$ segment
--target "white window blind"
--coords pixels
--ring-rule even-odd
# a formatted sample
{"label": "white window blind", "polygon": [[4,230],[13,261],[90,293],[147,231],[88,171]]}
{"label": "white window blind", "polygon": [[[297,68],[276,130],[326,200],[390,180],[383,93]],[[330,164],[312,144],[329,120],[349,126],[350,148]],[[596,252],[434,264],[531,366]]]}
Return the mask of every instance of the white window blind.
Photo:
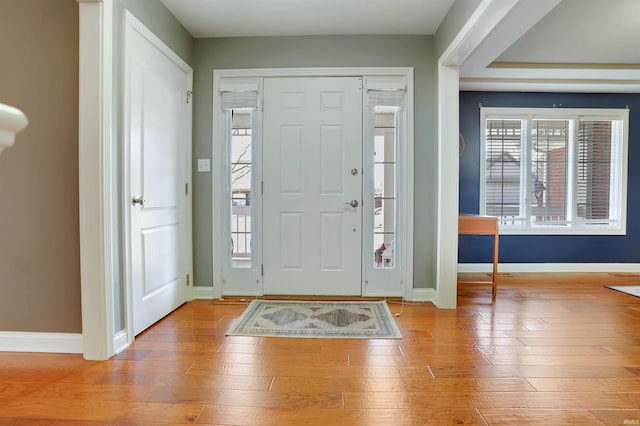
{"label": "white window blind", "polygon": [[373,108],[377,106],[400,107],[403,107],[405,102],[405,90],[367,90],[367,105],[369,108]]}
{"label": "white window blind", "polygon": [[626,203],[626,142],[628,110],[591,110],[527,109],[517,108],[511,109],[483,108],[481,112],[483,133],[481,172],[482,172],[480,213],[500,217],[501,230],[512,230],[523,233],[607,233],[616,234],[624,232],[624,214]]}
{"label": "white window blind", "polygon": [[486,132],[485,179],[485,187],[484,202],[487,215],[496,216],[507,219],[513,223],[523,223],[523,213],[521,209],[521,194],[522,132],[523,122],[519,120],[487,120]]}
{"label": "white window blind", "polygon": [[235,83],[222,83],[220,89],[222,100],[222,108],[226,110],[237,108],[237,109],[244,108],[257,108],[258,104],[258,87],[257,83]]}
{"label": "white window blind", "polygon": [[374,109],[376,106],[397,107],[401,108],[405,106],[406,81],[403,77],[389,76],[390,77],[380,76],[374,77],[367,77],[366,82],[367,106]]}
{"label": "white window blind", "polygon": [[577,191],[577,214],[578,218],[590,223],[606,223],[616,219],[611,209],[616,204],[612,202],[611,188],[618,186],[616,168],[616,158],[618,158],[618,144],[611,143],[619,138],[619,126],[614,122],[607,120],[582,120],[579,125],[577,160],[578,164]]}

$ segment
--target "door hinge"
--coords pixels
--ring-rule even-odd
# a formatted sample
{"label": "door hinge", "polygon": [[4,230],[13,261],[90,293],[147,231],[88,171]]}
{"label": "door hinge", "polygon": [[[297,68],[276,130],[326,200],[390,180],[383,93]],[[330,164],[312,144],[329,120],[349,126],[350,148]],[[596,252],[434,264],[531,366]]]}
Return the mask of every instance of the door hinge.
{"label": "door hinge", "polygon": [[189,286],[190,284],[190,274],[187,274],[186,279],[186,285]]}
{"label": "door hinge", "polygon": [[261,276],[264,276],[264,264],[261,264]]}
{"label": "door hinge", "polygon": [[264,183],[265,182],[261,181],[261,194],[264,194]]}
{"label": "door hinge", "polygon": [[187,90],[186,95],[186,103],[189,104],[193,96],[193,92],[189,90]]}
{"label": "door hinge", "polygon": [[188,195],[189,193],[188,188],[189,184],[187,183],[185,183],[185,195]]}

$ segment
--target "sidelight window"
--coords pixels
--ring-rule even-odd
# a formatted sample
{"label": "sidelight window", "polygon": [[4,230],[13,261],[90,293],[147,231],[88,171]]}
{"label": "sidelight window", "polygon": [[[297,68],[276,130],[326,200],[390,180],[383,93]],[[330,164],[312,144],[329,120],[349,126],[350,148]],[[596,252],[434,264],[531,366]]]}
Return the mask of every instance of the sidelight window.
{"label": "sidelight window", "polygon": [[229,231],[231,268],[253,268],[252,241],[254,222],[254,157],[255,151],[253,126],[255,113],[257,106],[257,85],[244,83],[228,83],[221,87],[221,95],[222,107],[226,112],[227,150],[227,164]]}
{"label": "sidelight window", "polygon": [[[399,178],[398,156],[401,124],[404,117],[406,94],[406,81],[400,77],[370,77],[366,79],[366,103],[371,129],[364,133],[370,135],[369,145],[365,150],[370,159],[371,178],[365,186],[371,198],[364,203],[371,218],[370,237],[364,239],[371,251],[370,263],[372,271],[394,270],[398,268],[399,242],[398,237],[399,233],[398,208]],[[369,276],[373,281],[375,274]]]}

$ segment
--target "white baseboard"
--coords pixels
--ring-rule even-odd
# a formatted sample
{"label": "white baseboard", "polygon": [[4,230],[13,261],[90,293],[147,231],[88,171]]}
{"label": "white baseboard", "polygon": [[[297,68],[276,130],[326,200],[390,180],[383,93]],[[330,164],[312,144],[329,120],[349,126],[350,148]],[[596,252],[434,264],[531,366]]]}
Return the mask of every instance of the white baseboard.
{"label": "white baseboard", "polygon": [[[543,273],[547,272],[560,273],[597,272],[640,273],[640,264],[636,263],[502,263],[497,266],[500,273]],[[458,266],[458,272],[464,273],[482,272],[491,273],[493,265],[490,263],[460,263]],[[427,301],[436,304],[436,291],[432,288],[413,288],[411,301]],[[213,287],[207,286],[193,286],[193,299],[214,299],[214,294]],[[248,295],[248,297],[253,297],[256,295]]]}
{"label": "white baseboard", "polygon": [[194,286],[192,289],[192,295],[193,299],[214,299],[214,294],[213,287],[211,286]]}
{"label": "white baseboard", "polygon": [[0,351],[5,352],[42,352],[83,354],[83,338],[81,333],[52,333],[30,332],[0,332]]}
{"label": "white baseboard", "polygon": [[[498,265],[498,271],[504,273],[540,273],[549,272],[560,273],[565,272],[569,273],[586,272],[616,272],[621,273],[636,272],[640,272],[640,264],[634,263],[502,263]],[[492,263],[460,263],[458,266],[458,272],[464,273],[483,272],[492,272]]]}
{"label": "white baseboard", "polygon": [[412,296],[411,301],[418,302],[422,301],[427,302],[431,302],[435,304],[436,298],[436,293],[435,289],[431,288],[414,288],[412,291]]}
{"label": "white baseboard", "polygon": [[120,353],[129,347],[129,343],[127,340],[127,335],[126,330],[123,330],[115,334],[114,341],[114,349],[116,354]]}

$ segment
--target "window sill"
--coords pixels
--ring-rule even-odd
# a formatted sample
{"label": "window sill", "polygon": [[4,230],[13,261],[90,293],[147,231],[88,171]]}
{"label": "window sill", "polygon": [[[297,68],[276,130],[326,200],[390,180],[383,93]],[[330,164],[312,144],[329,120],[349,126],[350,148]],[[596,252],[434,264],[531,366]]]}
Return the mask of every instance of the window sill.
{"label": "window sill", "polygon": [[543,226],[531,227],[520,227],[500,225],[499,230],[500,235],[595,235],[626,235],[626,227],[594,227],[590,228],[564,227]]}

